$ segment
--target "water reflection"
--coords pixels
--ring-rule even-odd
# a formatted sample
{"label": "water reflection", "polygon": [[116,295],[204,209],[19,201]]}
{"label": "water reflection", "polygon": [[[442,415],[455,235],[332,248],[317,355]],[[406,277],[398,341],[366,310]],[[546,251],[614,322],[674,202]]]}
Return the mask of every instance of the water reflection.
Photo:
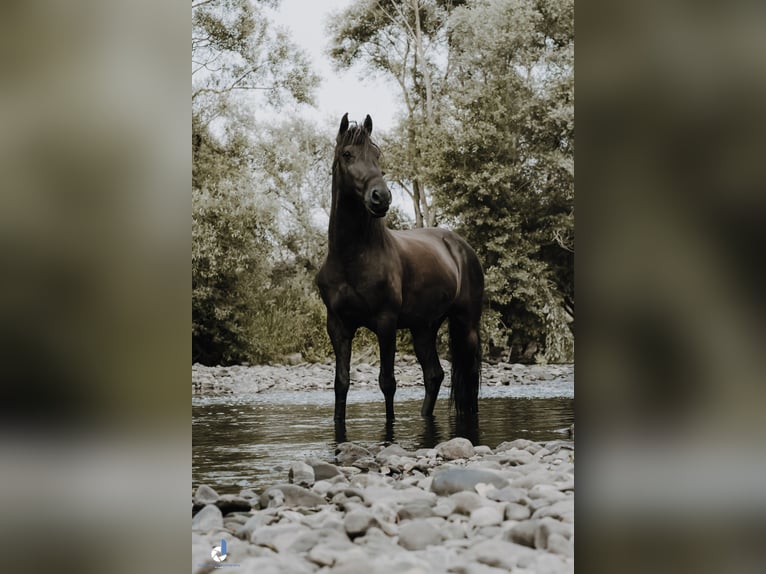
{"label": "water reflection", "polygon": [[397,419],[387,422],[382,401],[348,404],[346,424],[333,425],[333,401],[301,404],[267,403],[228,403],[200,404],[193,406],[193,488],[202,483],[209,484],[222,493],[237,492],[244,486],[259,489],[274,483],[285,481],[287,474],[286,467],[292,462],[312,455],[332,462],[338,442],[353,441],[365,445],[398,443],[407,450],[430,447],[455,436],[463,436],[475,444],[485,444],[493,448],[503,441],[524,438],[535,440],[549,440],[566,437],[566,430],[574,421],[574,398],[525,399],[500,397],[480,399],[480,418],[471,420],[459,419],[447,409],[447,401],[439,401],[433,417],[420,417],[420,399],[397,401]]}

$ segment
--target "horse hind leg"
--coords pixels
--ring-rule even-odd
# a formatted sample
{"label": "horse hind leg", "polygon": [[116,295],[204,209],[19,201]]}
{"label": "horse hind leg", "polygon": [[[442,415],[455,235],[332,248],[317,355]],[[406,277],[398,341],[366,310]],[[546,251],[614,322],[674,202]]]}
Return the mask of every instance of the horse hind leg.
{"label": "horse hind leg", "polygon": [[438,331],[438,327],[412,330],[414,349],[423,372],[425,387],[425,395],[420,414],[425,417],[432,416],[439,391],[444,377],[444,373],[439,360],[436,347],[436,336]]}
{"label": "horse hind leg", "polygon": [[452,363],[450,400],[455,406],[458,416],[472,416],[478,414],[478,394],[480,383],[481,357],[481,347],[478,321],[467,321],[458,316],[452,316],[449,321],[450,348]]}

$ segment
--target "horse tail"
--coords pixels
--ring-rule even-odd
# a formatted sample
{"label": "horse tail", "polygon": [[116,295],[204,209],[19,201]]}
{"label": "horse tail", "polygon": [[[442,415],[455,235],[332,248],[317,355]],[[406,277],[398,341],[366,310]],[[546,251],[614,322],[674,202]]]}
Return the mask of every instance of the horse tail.
{"label": "horse tail", "polygon": [[481,347],[480,334],[478,322],[466,322],[455,316],[449,318],[449,344],[451,356],[451,385],[449,401],[450,406],[454,405],[458,416],[475,416],[478,412],[478,396],[481,374]]}

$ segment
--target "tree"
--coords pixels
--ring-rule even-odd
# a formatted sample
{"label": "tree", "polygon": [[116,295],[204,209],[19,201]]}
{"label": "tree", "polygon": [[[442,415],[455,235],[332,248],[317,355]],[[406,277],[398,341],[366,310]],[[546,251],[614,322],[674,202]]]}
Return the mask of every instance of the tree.
{"label": "tree", "polygon": [[192,272],[193,291],[192,310],[193,360],[208,363],[230,363],[264,358],[273,347],[263,327],[265,321],[263,296],[270,285],[275,264],[275,250],[281,231],[278,223],[279,199],[269,194],[255,142],[259,136],[254,117],[257,106],[279,107],[284,101],[309,102],[318,77],[309,69],[306,56],[292,45],[284,33],[273,29],[262,10],[263,5],[276,6],[277,1],[221,0],[197,0],[192,3],[192,147],[193,161],[192,184],[193,227]]}
{"label": "tree", "polygon": [[450,59],[453,70],[449,80],[449,106],[435,136],[440,145],[430,147],[428,180],[434,183],[434,203],[479,252],[487,274],[488,317],[502,327],[493,330],[500,346],[538,348],[548,361],[570,360],[573,352],[572,323],[574,315],[573,270],[573,162],[574,140],[573,92],[573,6],[571,1],[555,2],[548,0],[486,0],[469,3],[453,11],[449,24]]}
{"label": "tree", "polygon": [[331,44],[330,55],[339,67],[347,67],[359,63],[394,80],[399,87],[405,114],[395,133],[402,135],[388,134],[386,149],[399,151],[386,159],[387,177],[408,194],[412,201],[417,227],[432,226],[436,219],[424,178],[424,148],[429,140],[429,132],[438,121],[444,86],[450,71],[447,48],[446,23],[450,13],[460,2],[429,0],[357,0],[345,10],[334,16],[329,25]]}

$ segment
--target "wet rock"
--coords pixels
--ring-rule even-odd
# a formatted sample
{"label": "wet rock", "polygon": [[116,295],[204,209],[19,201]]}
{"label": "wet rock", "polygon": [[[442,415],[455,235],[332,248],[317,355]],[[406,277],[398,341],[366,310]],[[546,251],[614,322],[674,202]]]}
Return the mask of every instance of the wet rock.
{"label": "wet rock", "polygon": [[291,464],[288,475],[289,482],[301,486],[312,486],[315,481],[315,475],[313,467],[303,462],[295,462]]}
{"label": "wet rock", "polygon": [[380,470],[381,466],[376,460],[373,456],[362,456],[357,458],[351,463],[353,467],[360,469],[364,471],[370,471],[375,472]]}
{"label": "wet rock", "polygon": [[365,448],[353,443],[346,442],[338,444],[336,454],[336,458],[339,464],[344,466],[351,465],[359,459],[363,457],[372,457],[371,453]]}
{"label": "wet rock", "polygon": [[492,471],[487,470],[473,469],[452,468],[435,473],[431,485],[431,490],[436,493],[443,496],[462,491],[473,491],[478,483],[492,484],[492,485],[499,489],[509,486],[507,480]]}
{"label": "wet rock", "polygon": [[497,460],[502,464],[512,466],[525,465],[535,461],[534,457],[528,450],[521,450],[514,448],[510,449],[496,454]]}
{"label": "wet rock", "polygon": [[540,444],[526,439],[515,439],[517,440],[501,442],[495,449],[495,453],[498,453],[512,449],[525,450],[532,454],[536,453],[543,448]]}
{"label": "wet rock", "polygon": [[192,519],[192,530],[203,532],[207,532],[223,528],[223,516],[220,509],[214,504],[208,504],[199,511]]}
{"label": "wet rock", "polygon": [[460,437],[456,437],[437,446],[436,449],[437,453],[443,458],[447,460],[452,460],[464,458],[469,458],[474,455],[474,449],[472,443],[467,439]]}
{"label": "wet rock", "polygon": [[396,444],[391,444],[380,451],[374,456],[379,462],[383,463],[387,463],[389,458],[392,456],[405,457],[411,457],[411,453],[403,449],[400,445]]}
{"label": "wet rock", "polygon": [[227,494],[225,495],[221,495],[215,503],[217,507],[221,510],[222,514],[226,515],[233,512],[246,512],[251,510],[251,500],[242,497],[237,495]]}
{"label": "wet rock", "polygon": [[193,503],[202,506],[216,502],[220,495],[210,486],[202,484],[198,486],[193,497]]}
{"label": "wet rock", "polygon": [[440,544],[442,538],[439,530],[425,520],[415,520],[402,524],[399,529],[399,540],[397,543],[408,550],[421,550],[430,545]]}
{"label": "wet rock", "polygon": [[315,493],[296,485],[288,484],[272,486],[263,492],[260,499],[261,506],[265,508],[285,505],[289,506],[310,507],[315,507],[326,503],[324,498]]}
{"label": "wet rock", "polygon": [[256,492],[251,489],[242,489],[238,495],[242,498],[248,499],[259,498]]}
{"label": "wet rock", "polygon": [[344,525],[345,531],[352,540],[357,537],[365,534],[369,528],[378,524],[378,522],[371,512],[364,509],[358,509],[347,513],[344,519]]}

